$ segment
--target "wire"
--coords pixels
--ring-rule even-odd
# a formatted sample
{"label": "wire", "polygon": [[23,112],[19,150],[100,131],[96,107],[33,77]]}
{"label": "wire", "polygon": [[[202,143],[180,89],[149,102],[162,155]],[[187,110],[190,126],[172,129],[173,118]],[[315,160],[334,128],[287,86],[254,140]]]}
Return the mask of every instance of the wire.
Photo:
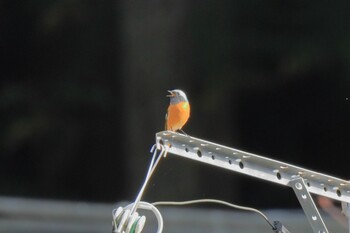
{"label": "wire", "polygon": [[[135,212],[137,208],[141,207],[140,208],[153,211],[157,218],[158,222],[158,233],[162,232],[163,226],[163,220],[161,214],[155,206],[164,205],[175,205],[179,206],[184,205],[189,205],[203,203],[214,203],[228,206],[232,208],[253,212],[257,213],[264,218],[264,220],[272,227],[273,231],[276,227],[273,225],[265,214],[258,210],[253,208],[237,205],[227,202],[221,200],[213,199],[201,199],[185,201],[180,202],[170,201],[165,201],[155,202],[151,204],[146,202],[142,202],[141,199],[147,185],[151,177],[160,161],[163,156],[165,157],[168,151],[165,147],[161,147],[161,152],[157,155],[158,151],[155,144],[150,151],[154,153],[153,154],[152,159],[150,164],[143,184],[136,198],[135,202],[132,203],[123,209],[130,209],[129,217]],[[113,218],[114,226],[117,227],[118,222],[116,221],[118,209],[113,209],[112,213],[114,217]]]}
{"label": "wire", "polygon": [[213,199],[199,199],[195,200],[192,200],[179,202],[171,201],[163,201],[151,203],[155,206],[160,205],[175,205],[173,206],[189,205],[203,203],[213,203],[220,204],[228,206],[232,208],[248,211],[254,212],[257,213],[264,218],[265,221],[274,229],[275,227],[270,221],[266,215],[260,211],[256,209],[249,207],[248,207],[237,205],[227,202],[221,200]]}
{"label": "wire", "polygon": [[[160,213],[156,207],[149,203],[141,201],[142,196],[151,177],[160,161],[163,156],[166,157],[167,153],[167,148],[161,145],[160,146],[160,152],[158,151],[156,143],[151,149],[151,153],[153,153],[152,159],[149,166],[145,179],[139,192],[134,202],[123,208],[121,207],[112,210],[113,219],[112,224],[113,222],[113,227],[112,232],[118,233],[120,232],[124,232],[125,226],[126,228],[125,221],[130,221],[132,216],[136,211],[139,208],[152,211],[155,215],[157,219],[158,223],[158,228],[157,233],[161,233],[163,229],[163,219]],[[145,218],[143,215],[140,220],[144,219],[145,222]],[[144,223],[142,223],[142,229]],[[126,213],[124,216],[123,213]]]}
{"label": "wire", "polygon": [[157,153],[158,151],[156,147],[156,145],[155,145],[151,148],[151,152],[153,152],[153,154],[152,158],[146,177],[142,186],[137,196],[130,213],[130,216],[135,212],[138,207],[140,201],[147,185],[152,175],[160,161],[160,160],[163,156],[165,157],[167,153],[167,151],[165,147],[161,147],[161,151],[157,158]]}

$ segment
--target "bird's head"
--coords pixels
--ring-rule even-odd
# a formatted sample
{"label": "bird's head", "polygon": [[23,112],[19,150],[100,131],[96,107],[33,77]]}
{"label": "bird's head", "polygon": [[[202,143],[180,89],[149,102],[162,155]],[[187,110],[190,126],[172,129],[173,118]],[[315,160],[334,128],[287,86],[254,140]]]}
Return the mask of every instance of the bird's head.
{"label": "bird's head", "polygon": [[186,95],[182,90],[176,89],[174,90],[168,90],[169,94],[169,95],[166,96],[170,98],[170,103],[175,104],[181,102],[188,102],[188,100]]}

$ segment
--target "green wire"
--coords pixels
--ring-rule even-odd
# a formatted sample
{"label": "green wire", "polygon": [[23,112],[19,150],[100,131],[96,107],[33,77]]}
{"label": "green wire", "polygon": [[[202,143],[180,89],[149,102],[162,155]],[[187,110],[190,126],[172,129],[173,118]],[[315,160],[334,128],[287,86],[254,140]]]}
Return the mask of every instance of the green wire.
{"label": "green wire", "polygon": [[140,216],[133,224],[130,230],[130,233],[135,233],[137,223],[139,222],[140,218]]}

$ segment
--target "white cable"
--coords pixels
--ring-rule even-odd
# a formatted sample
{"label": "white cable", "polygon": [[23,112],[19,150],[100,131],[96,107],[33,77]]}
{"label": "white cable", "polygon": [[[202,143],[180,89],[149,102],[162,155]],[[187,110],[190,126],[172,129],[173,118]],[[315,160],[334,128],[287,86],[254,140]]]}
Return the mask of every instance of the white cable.
{"label": "white cable", "polygon": [[166,156],[167,152],[167,151],[164,147],[164,146],[161,147],[162,149],[157,159],[156,158],[157,153],[158,151],[156,147],[156,145],[155,145],[151,148],[151,152],[153,152],[153,154],[151,162],[145,179],[141,189],[140,190],[132,208],[130,214],[131,215],[135,212],[138,207],[140,201],[147,185],[149,180],[163,155]]}
{"label": "white cable", "polygon": [[[167,152],[167,148],[161,145],[161,151],[157,158],[157,149],[155,144],[150,151],[154,153],[146,176],[143,184],[134,202],[126,206],[124,209],[127,213],[124,217],[128,216],[129,219],[135,212],[138,208],[146,210],[151,210],[155,215],[157,219],[158,223],[158,228],[157,233],[161,233],[163,229],[163,219],[160,212],[155,206],[160,205],[188,205],[202,203],[213,203],[225,205],[234,208],[242,210],[249,211],[257,213],[262,216],[269,225],[274,229],[274,225],[270,222],[267,216],[260,211],[254,208],[237,205],[227,202],[221,200],[213,199],[201,199],[185,201],[180,202],[170,201],[165,201],[155,202],[151,204],[146,202],[141,201],[142,196],[149,181],[152,175],[160,161],[161,158],[166,156]],[[114,225],[117,226],[116,217],[122,210],[121,206],[120,208],[112,210]],[[119,229],[115,232],[120,232],[124,224],[119,224]],[[125,221],[122,218],[120,221]]]}
{"label": "white cable", "polygon": [[[153,154],[151,162],[143,184],[134,202],[130,204],[124,208],[120,207],[112,211],[113,219],[113,224],[115,228],[115,232],[118,233],[130,232],[131,227],[132,227],[137,216],[136,210],[139,208],[141,209],[150,210],[154,213],[157,219],[158,223],[158,228],[157,233],[161,233],[163,228],[163,220],[161,215],[157,208],[150,203],[142,202],[141,199],[147,185],[152,175],[160,161],[163,156],[165,157],[167,153],[167,149],[161,145],[161,150],[157,158],[157,154],[158,150],[156,145],[154,145],[151,150],[151,154],[153,151]],[[136,226],[136,230],[138,227],[140,232],[142,229],[146,218],[142,216]],[[138,232],[138,230],[135,231]]]}
{"label": "white cable", "polygon": [[[155,215],[157,219],[158,224],[157,233],[161,233],[163,229],[163,219],[161,213],[159,211],[153,204],[141,201],[140,200],[138,207],[140,209],[148,210],[152,211]],[[132,203],[125,207],[125,209],[131,208],[133,204],[134,203]]]}
{"label": "white cable", "polygon": [[198,200],[181,201],[177,202],[173,201],[163,201],[151,203],[155,206],[160,205],[179,205],[177,206],[184,205],[188,205],[202,203],[213,203],[225,205],[230,207],[242,210],[249,211],[257,213],[262,216],[269,225],[273,228],[274,228],[274,225],[273,225],[265,214],[258,210],[250,207],[248,207],[237,205],[227,202],[221,200],[213,199],[196,199]]}

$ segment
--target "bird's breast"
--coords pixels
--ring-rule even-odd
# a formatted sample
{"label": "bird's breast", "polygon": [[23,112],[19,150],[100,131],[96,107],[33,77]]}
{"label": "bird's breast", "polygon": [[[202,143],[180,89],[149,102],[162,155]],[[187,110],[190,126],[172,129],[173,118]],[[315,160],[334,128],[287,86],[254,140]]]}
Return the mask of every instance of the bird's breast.
{"label": "bird's breast", "polygon": [[170,104],[169,109],[169,114],[177,115],[181,115],[183,117],[189,117],[190,110],[190,106],[188,102],[179,102],[181,103],[174,104]]}
{"label": "bird's breast", "polygon": [[179,102],[181,103],[174,104],[170,104],[168,110],[168,117],[167,121],[168,129],[172,129],[174,130],[179,129],[183,128],[182,127],[187,121],[190,115],[190,106],[188,102]]}

